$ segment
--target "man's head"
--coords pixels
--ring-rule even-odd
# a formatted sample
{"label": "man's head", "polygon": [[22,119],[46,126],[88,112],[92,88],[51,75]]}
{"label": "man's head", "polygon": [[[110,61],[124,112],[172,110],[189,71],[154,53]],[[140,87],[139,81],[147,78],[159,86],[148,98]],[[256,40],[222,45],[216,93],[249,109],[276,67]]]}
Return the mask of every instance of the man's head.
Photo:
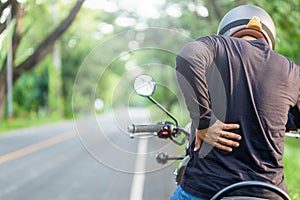
{"label": "man's head", "polygon": [[274,49],[275,45],[276,35],[276,31],[275,26],[271,17],[266,11],[259,7],[251,5],[243,5],[235,8],[231,10],[224,16],[219,25],[217,33],[222,35],[242,38],[242,37],[263,38],[267,41],[271,48]]}

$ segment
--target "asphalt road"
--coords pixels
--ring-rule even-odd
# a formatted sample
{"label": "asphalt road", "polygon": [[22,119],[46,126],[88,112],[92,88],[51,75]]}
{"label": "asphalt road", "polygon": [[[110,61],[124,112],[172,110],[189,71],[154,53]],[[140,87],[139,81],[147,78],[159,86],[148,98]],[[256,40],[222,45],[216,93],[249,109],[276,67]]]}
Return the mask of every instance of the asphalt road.
{"label": "asphalt road", "polygon": [[0,200],[142,200],[158,200],[168,199],[176,187],[173,177],[173,172],[175,165],[171,163],[165,166],[157,164],[154,157],[159,151],[166,151],[170,154],[176,151],[177,147],[168,141],[155,138],[130,139],[126,130],[129,123],[140,123],[149,120],[146,111],[137,109],[117,112],[94,117],[50,124],[8,132],[0,136]]}

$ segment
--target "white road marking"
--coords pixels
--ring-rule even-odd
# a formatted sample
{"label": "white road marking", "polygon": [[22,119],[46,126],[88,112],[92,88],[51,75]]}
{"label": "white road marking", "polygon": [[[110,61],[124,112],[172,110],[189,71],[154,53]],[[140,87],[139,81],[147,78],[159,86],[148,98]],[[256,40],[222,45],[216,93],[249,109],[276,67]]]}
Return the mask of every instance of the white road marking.
{"label": "white road marking", "polygon": [[146,159],[146,155],[148,147],[148,139],[139,139],[138,147],[137,152],[137,156],[135,164],[135,172],[132,183],[130,196],[130,200],[142,200],[143,198],[144,185],[145,173]]}

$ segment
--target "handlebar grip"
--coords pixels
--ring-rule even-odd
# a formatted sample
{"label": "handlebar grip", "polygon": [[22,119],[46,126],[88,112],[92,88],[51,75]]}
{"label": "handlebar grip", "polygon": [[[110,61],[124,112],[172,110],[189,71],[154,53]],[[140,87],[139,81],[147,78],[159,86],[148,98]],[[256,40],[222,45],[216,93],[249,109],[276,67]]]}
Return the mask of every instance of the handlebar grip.
{"label": "handlebar grip", "polygon": [[128,127],[128,131],[131,133],[135,133],[148,132],[158,132],[162,130],[164,125],[163,124],[147,125],[138,125],[132,124],[132,125]]}

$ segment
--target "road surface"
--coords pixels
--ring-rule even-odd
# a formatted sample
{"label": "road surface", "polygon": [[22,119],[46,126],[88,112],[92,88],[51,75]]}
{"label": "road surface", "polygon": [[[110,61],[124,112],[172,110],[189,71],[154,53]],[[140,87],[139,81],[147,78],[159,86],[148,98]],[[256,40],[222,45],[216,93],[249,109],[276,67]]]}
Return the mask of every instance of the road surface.
{"label": "road surface", "polygon": [[124,111],[87,118],[55,123],[8,132],[0,136],[0,200],[143,200],[159,200],[168,199],[176,187],[173,177],[174,162],[164,167],[155,162],[154,155],[160,151],[176,152],[177,147],[168,141],[155,138],[130,139],[126,130],[128,123],[132,122],[136,123],[148,120],[145,110],[135,109],[129,111]]}

